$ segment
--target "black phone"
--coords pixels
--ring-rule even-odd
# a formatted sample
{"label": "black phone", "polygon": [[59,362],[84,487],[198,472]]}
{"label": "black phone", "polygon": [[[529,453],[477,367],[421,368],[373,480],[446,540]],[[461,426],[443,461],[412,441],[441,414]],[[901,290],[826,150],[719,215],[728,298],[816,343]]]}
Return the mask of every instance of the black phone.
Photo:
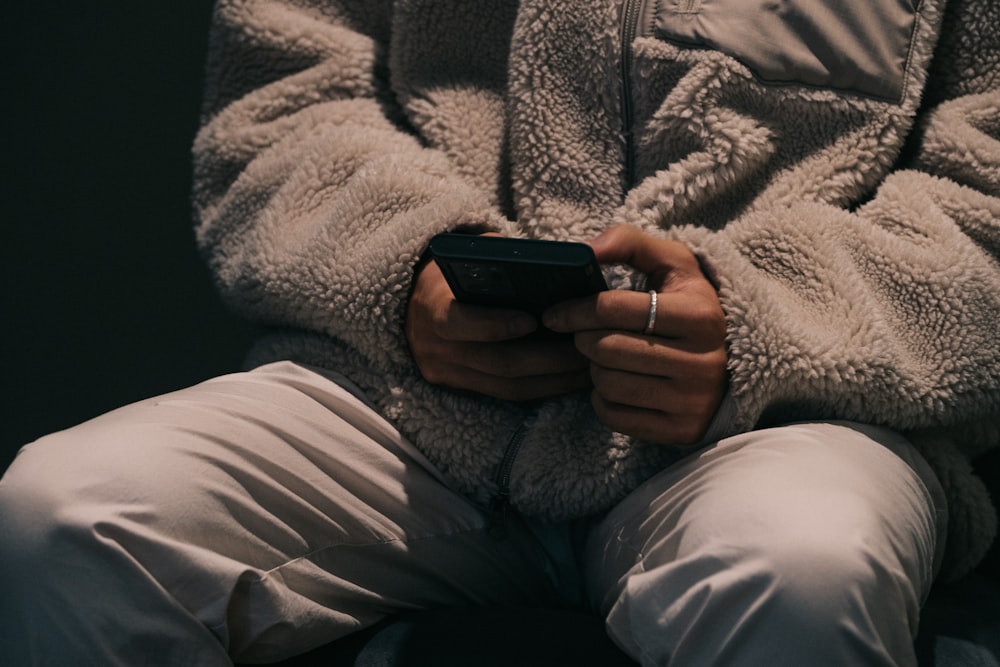
{"label": "black phone", "polygon": [[432,238],[429,246],[430,254],[442,271],[457,300],[467,303],[524,310],[538,317],[548,307],[561,301],[585,296],[608,288],[591,246],[584,243],[451,233],[443,233]]}

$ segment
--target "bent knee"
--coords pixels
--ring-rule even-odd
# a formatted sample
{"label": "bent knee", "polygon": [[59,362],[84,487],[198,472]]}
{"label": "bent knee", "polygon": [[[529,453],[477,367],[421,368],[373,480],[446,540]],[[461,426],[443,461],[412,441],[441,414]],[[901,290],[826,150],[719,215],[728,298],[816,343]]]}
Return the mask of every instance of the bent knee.
{"label": "bent knee", "polygon": [[189,503],[184,488],[192,476],[190,471],[167,470],[163,458],[131,446],[135,441],[109,433],[93,432],[78,427],[39,440],[23,448],[0,482],[0,562],[22,573],[45,567],[49,572],[65,563],[97,558],[113,544],[116,527],[128,523],[138,525],[152,521],[155,507],[172,506],[177,507]]}
{"label": "bent knee", "polygon": [[881,552],[871,544],[854,536],[831,535],[800,539],[790,538],[749,560],[752,574],[769,582],[766,596],[773,613],[780,613],[796,624],[825,626],[861,609],[873,610],[875,616],[890,615],[895,618],[906,619],[915,629],[921,596],[919,589],[921,582],[906,577],[897,553]]}
{"label": "bent knee", "polygon": [[98,508],[103,504],[95,501],[103,486],[95,479],[87,483],[88,467],[84,459],[75,464],[72,452],[63,451],[62,443],[43,439],[23,449],[0,482],[0,562],[4,571],[17,574],[23,580],[34,568],[44,568],[48,571],[69,560],[78,561],[81,549],[86,550],[85,545],[94,541],[94,527],[103,521]]}
{"label": "bent knee", "polygon": [[675,562],[630,576],[624,593],[608,616],[609,630],[637,654],[656,664],[805,664],[828,665],[859,664],[909,664],[919,608],[913,585],[888,565],[877,560],[862,543],[832,539],[790,541],[753,553],[728,548]]}

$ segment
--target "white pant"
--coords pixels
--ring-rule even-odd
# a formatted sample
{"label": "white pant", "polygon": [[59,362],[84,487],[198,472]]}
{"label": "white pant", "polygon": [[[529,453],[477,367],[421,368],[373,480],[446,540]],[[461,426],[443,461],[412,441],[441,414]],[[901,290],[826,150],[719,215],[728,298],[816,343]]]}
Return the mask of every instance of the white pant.
{"label": "white pant", "polygon": [[232,660],[276,659],[313,648],[399,611],[446,605],[555,605],[570,579],[606,618],[609,634],[644,665],[911,664],[920,603],[928,592],[943,544],[944,504],[936,478],[906,442],[889,432],[847,425],[806,424],[744,434],[700,451],[646,483],[606,516],[569,525],[528,527],[515,519],[501,539],[489,530],[489,514],[447,488],[426,460],[380,416],[325,374],[284,362],[134,404],[24,447],[0,484],[0,650],[10,665],[226,665]]}

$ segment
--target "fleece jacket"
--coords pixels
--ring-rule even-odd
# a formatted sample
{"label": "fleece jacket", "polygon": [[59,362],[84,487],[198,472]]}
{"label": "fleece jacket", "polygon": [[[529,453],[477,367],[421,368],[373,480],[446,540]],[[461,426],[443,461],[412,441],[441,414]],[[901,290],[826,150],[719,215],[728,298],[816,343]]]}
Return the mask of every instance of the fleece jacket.
{"label": "fleece jacket", "polygon": [[[532,238],[586,241],[612,225],[626,223],[691,246],[718,291],[728,324],[729,394],[711,430],[718,437],[800,420],[851,420],[890,427],[909,436],[936,470],[948,495],[950,520],[946,576],[965,573],[984,555],[996,532],[997,513],[970,463],[1000,441],[1000,3],[971,0],[873,0],[862,4],[827,0],[475,0],[221,0],[215,9],[202,126],[194,144],[197,238],[223,297],[236,312],[274,330],[257,348],[254,360],[291,359],[336,370],[364,389],[371,403],[423,451],[455,488],[484,505],[500,494],[524,514],[555,522],[599,513],[689,450],[649,444],[603,427],[583,392],[525,405],[450,391],[424,381],[408,348],[404,327],[413,272],[434,233],[473,228]],[[607,268],[613,289],[642,289],[645,279],[624,267]]]}

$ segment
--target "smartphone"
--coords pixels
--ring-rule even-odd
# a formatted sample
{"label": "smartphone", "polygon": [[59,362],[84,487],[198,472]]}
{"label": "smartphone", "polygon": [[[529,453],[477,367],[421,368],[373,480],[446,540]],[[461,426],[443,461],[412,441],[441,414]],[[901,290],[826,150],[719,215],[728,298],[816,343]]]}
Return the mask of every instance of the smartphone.
{"label": "smartphone", "polygon": [[524,310],[538,317],[548,307],[561,301],[585,296],[608,288],[591,247],[583,243],[446,233],[433,237],[429,246],[431,255],[442,271],[457,300],[467,303]]}

